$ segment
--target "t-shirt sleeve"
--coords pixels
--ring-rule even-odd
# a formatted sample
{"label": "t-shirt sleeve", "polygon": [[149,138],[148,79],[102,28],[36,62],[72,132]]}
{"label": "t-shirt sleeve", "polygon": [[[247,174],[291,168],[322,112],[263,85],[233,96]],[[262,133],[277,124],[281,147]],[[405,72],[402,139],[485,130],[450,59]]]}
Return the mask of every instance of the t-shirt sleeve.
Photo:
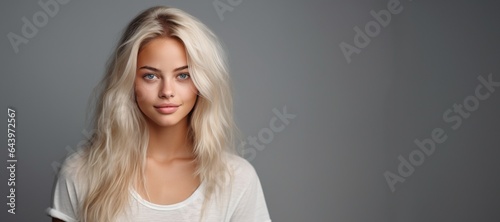
{"label": "t-shirt sleeve", "polygon": [[75,181],[75,172],[74,168],[69,166],[67,159],[66,162],[61,169],[58,175],[53,195],[52,207],[47,209],[47,212],[51,217],[60,219],[67,222],[76,222],[78,206],[79,206],[78,202],[77,187]]}
{"label": "t-shirt sleeve", "polygon": [[269,213],[267,207],[262,187],[260,181],[256,172],[254,168],[244,159],[244,164],[246,169],[238,173],[244,173],[247,178],[244,180],[245,184],[236,184],[239,186],[244,186],[243,191],[237,203],[234,213],[231,218],[231,222],[269,222],[271,221]]}

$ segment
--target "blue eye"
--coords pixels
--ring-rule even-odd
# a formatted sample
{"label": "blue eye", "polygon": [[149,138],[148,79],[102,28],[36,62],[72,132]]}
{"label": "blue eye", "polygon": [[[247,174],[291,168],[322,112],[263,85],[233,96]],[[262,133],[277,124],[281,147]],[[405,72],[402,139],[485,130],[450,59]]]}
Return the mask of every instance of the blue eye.
{"label": "blue eye", "polygon": [[178,75],[178,78],[182,80],[185,80],[189,78],[191,76],[187,73],[182,73]]}
{"label": "blue eye", "polygon": [[142,78],[148,79],[146,80],[151,80],[155,78],[156,76],[153,74],[146,74],[142,76],[144,77]]}

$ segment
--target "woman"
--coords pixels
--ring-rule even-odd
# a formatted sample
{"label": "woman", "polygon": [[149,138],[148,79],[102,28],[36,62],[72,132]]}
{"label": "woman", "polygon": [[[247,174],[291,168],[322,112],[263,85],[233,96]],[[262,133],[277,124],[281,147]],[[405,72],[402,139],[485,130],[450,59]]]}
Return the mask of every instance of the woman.
{"label": "woman", "polygon": [[85,148],[67,158],[59,174],[54,193],[53,206],[48,211],[55,221],[86,221],[90,222],[121,221],[270,221],[262,189],[256,171],[246,160],[233,154],[233,134],[235,129],[232,117],[232,101],[225,57],[216,37],[209,29],[195,18],[178,9],[166,7],[153,7],[140,14],[130,22],[110,60],[106,74],[102,82],[94,117],[95,133]]}

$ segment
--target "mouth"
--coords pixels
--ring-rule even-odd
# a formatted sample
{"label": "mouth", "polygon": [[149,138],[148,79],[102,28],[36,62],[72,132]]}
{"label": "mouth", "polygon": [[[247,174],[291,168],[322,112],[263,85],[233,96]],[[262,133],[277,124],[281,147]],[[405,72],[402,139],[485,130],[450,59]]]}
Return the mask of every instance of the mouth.
{"label": "mouth", "polygon": [[171,114],[177,111],[177,110],[180,106],[181,105],[173,104],[161,104],[163,105],[154,106],[155,109],[159,112],[165,114]]}

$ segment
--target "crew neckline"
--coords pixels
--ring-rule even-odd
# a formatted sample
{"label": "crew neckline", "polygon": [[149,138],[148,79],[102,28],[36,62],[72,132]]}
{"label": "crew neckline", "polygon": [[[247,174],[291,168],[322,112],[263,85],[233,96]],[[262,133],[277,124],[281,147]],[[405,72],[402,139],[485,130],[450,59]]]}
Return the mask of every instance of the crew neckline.
{"label": "crew neckline", "polygon": [[204,185],[203,181],[192,194],[188,197],[182,201],[177,203],[165,205],[152,203],[147,200],[146,200],[139,195],[135,189],[131,189],[130,192],[133,197],[141,204],[149,208],[157,210],[173,210],[181,208],[187,205],[199,197],[203,189]]}

